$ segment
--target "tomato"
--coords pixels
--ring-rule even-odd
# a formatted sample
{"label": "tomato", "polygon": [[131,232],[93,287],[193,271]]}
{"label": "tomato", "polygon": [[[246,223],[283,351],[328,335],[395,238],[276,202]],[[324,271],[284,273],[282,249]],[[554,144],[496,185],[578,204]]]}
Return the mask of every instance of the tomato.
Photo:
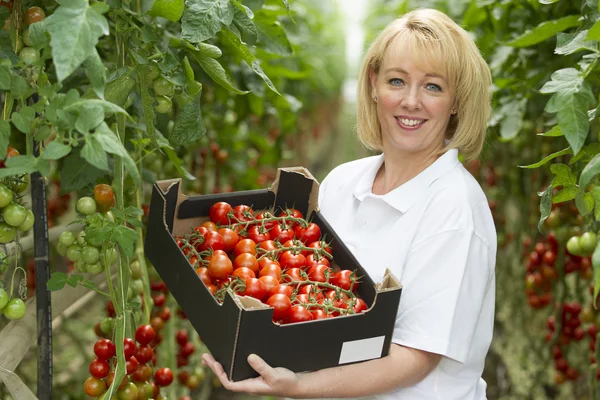
{"label": "tomato", "polygon": [[256,278],[249,278],[245,280],[245,290],[240,294],[243,296],[250,296],[255,298],[261,300],[267,295],[267,291],[262,281]]}
{"label": "tomato", "polygon": [[153,81],[153,87],[154,91],[157,96],[174,96],[174,84],[166,79],[162,76]]}
{"label": "tomato", "polygon": [[209,272],[212,277],[218,279],[226,279],[233,271],[233,266],[231,261],[227,255],[220,254],[216,254],[209,260],[208,269]]}
{"label": "tomato", "polygon": [[2,311],[4,307],[8,304],[9,300],[9,297],[7,292],[2,288],[0,288],[0,311]]}
{"label": "tomato", "polygon": [[233,214],[234,218],[231,223],[238,222],[245,222],[254,220],[253,211],[249,206],[245,205],[238,205],[233,208]]}
{"label": "tomato", "polygon": [[129,338],[125,338],[124,341],[124,351],[125,359],[128,359],[134,356],[137,347],[133,339]]}
{"label": "tomato", "polygon": [[186,380],[185,385],[188,389],[193,390],[199,387],[203,380],[203,378],[198,375],[194,374],[190,375],[188,379]]}
{"label": "tomato", "polygon": [[[106,385],[109,386],[113,383],[114,379],[114,371],[111,371],[106,379]],[[124,376],[121,382],[118,387],[119,390],[125,388],[128,383],[128,377],[126,376]]]}
{"label": "tomato", "polygon": [[280,266],[280,264],[277,260],[273,260],[264,256],[258,259],[259,266],[259,269],[263,270],[262,269],[267,266],[272,265]]}
{"label": "tomato", "polygon": [[283,282],[289,282],[291,281],[296,282],[301,282],[306,280],[306,278],[302,276],[302,269],[300,268],[291,268],[286,271],[282,277]]}
{"label": "tomato", "polygon": [[163,114],[168,113],[172,111],[172,99],[166,96],[157,96],[156,98],[157,104],[155,105],[155,109],[157,113]]}
{"label": "tomato", "polygon": [[27,216],[27,209],[19,204],[13,202],[3,208],[2,217],[3,215],[4,222],[11,226],[16,227],[22,224],[26,220]]}
{"label": "tomato", "polygon": [[352,277],[354,276],[353,271],[349,270],[341,270],[334,274],[331,280],[331,283],[345,290],[350,290],[351,285],[353,290],[358,286],[355,282],[353,286],[352,285]]}
{"label": "tomato", "polygon": [[93,192],[94,194],[94,199],[98,207],[101,212],[106,212],[110,210],[115,204],[114,192],[111,186],[106,184],[97,184],[94,188]]}
{"label": "tomato", "polygon": [[582,254],[588,255],[592,255],[596,246],[598,242],[597,235],[593,232],[585,232],[580,236],[579,240],[579,244],[581,248]]}
{"label": "tomato", "polygon": [[290,299],[293,293],[293,287],[288,285],[282,284],[279,285],[271,289],[268,294],[269,297],[275,294],[283,294],[287,296]]}
{"label": "tomato", "polygon": [[212,284],[212,279],[208,270],[209,269],[205,267],[201,267],[196,269],[197,274],[203,282],[207,285]]}
{"label": "tomato", "polygon": [[267,276],[263,276],[259,277],[259,280],[263,282],[263,286],[264,286],[268,294],[274,287],[279,285],[279,279],[276,279],[278,278],[272,276],[266,275]]}
{"label": "tomato", "polygon": [[318,309],[311,310],[310,313],[312,314],[313,318],[313,320],[328,319],[333,317],[333,316],[326,313],[323,309],[317,308]]}
{"label": "tomato", "polygon": [[130,382],[125,385],[125,387],[117,392],[117,396],[119,400],[138,400],[138,389],[136,385],[132,382]]}
{"label": "tomato", "polygon": [[206,284],[206,286],[210,293],[213,295],[216,293],[217,289],[217,287],[215,285],[211,284]]}
{"label": "tomato", "polygon": [[328,266],[321,264],[311,267],[308,271],[308,275],[310,280],[317,282],[326,282],[332,274],[331,270]]}
{"label": "tomato", "polygon": [[109,363],[105,360],[101,359],[95,359],[90,362],[89,367],[89,372],[93,377],[101,379],[107,377],[110,371],[110,367]]}
{"label": "tomato", "polygon": [[[184,9],[184,0],[157,0],[152,3],[151,8],[147,14],[154,17],[161,17],[169,20],[173,22],[177,22],[182,17]],[[155,398],[158,396],[154,396]]]}
{"label": "tomato", "polygon": [[20,320],[25,316],[26,312],[26,306],[24,302],[19,298],[12,298],[7,304],[4,308],[3,311],[5,317],[11,320]]}
{"label": "tomato", "polygon": [[302,268],[306,266],[306,258],[301,254],[295,254],[291,251],[284,251],[279,260],[281,266],[283,270],[290,268]]}
{"label": "tomato", "polygon": [[35,48],[29,47],[23,47],[19,52],[19,57],[24,64],[26,65],[30,65],[34,64],[38,62],[40,58],[39,52]]}
{"label": "tomato", "polygon": [[165,306],[159,311],[158,316],[159,317],[164,321],[168,321],[169,320],[171,316],[171,312],[170,308]]}
{"label": "tomato", "polygon": [[283,320],[287,318],[289,314],[292,304],[290,298],[283,294],[274,294],[268,298],[266,304],[274,309],[273,314],[273,320],[276,321]]}
{"label": "tomato", "polygon": [[199,251],[204,251],[208,249],[217,250],[223,250],[225,246],[224,238],[217,232],[209,230],[204,236],[204,240],[198,247]]}
{"label": "tomato", "polygon": [[168,368],[158,368],[154,374],[154,379],[155,383],[159,386],[167,386],[171,384],[173,380],[173,372]]}
{"label": "tomato", "polygon": [[354,313],[358,314],[359,313],[366,311],[367,311],[368,307],[366,303],[363,299],[359,298],[357,298],[353,300],[355,300],[355,304],[352,308]]}
{"label": "tomato", "polygon": [[151,382],[147,382],[150,378],[152,375],[152,371],[150,367],[150,377],[144,381],[141,382],[137,384],[138,390],[138,396],[137,400],[149,400],[153,398],[158,398],[158,392],[155,397],[154,395],[154,391],[153,386]]}
{"label": "tomato", "polygon": [[214,222],[210,221],[206,221],[202,223],[201,226],[204,227],[210,231],[214,231],[217,232],[217,226]]}
{"label": "tomato", "polygon": [[323,265],[330,266],[330,263],[328,259],[324,257],[320,256],[316,256],[315,254],[311,254],[306,257],[306,268],[310,268],[317,265]]}
{"label": "tomato", "polygon": [[136,329],[135,336],[136,341],[142,345],[146,345],[150,343],[154,340],[155,336],[155,332],[151,325],[147,324],[143,324]]}
{"label": "tomato", "polygon": [[245,281],[247,279],[252,278],[256,278],[256,276],[255,272],[251,269],[247,267],[238,267],[236,268],[235,268],[232,274],[232,276],[241,278]]}
{"label": "tomato", "polygon": [[9,188],[2,184],[0,184],[0,208],[2,208],[6,206],[12,202],[13,198],[13,193]]}
{"label": "tomato", "polygon": [[327,299],[332,303],[333,307],[340,308],[347,308],[347,304],[346,303],[349,298],[344,293],[340,293],[340,295],[337,294],[335,290],[331,289],[326,292],[325,297]]}
{"label": "tomato", "polygon": [[165,303],[166,301],[166,297],[164,293],[158,293],[152,295],[152,298],[154,306],[158,307],[162,307]]}
{"label": "tomato", "polygon": [[[279,217],[285,217],[287,216],[299,219],[301,219],[303,218],[303,214],[298,210],[293,208],[291,209],[287,209],[282,211],[279,215]],[[295,221],[294,224],[296,224]]]}
{"label": "tomato", "polygon": [[573,255],[582,255],[583,253],[580,243],[580,238],[577,236],[572,236],[568,241],[566,246],[569,253]]}
{"label": "tomato", "polygon": [[223,202],[217,202],[210,207],[209,212],[209,216],[211,221],[217,224],[222,225],[230,225],[228,213],[233,209],[229,203]]}
{"label": "tomato", "polygon": [[301,287],[299,291],[300,294],[304,294],[308,295],[310,301],[320,303],[324,298],[321,288],[317,286],[312,284],[308,284]]}
{"label": "tomato", "polygon": [[198,235],[199,236],[203,236],[207,234],[209,230],[205,227],[201,225],[201,226],[196,227],[194,230]]}
{"label": "tomato", "polygon": [[244,267],[251,269],[255,274],[259,273],[259,262],[253,254],[247,253],[242,253],[236,257],[234,261],[234,270],[239,268]]}
{"label": "tomato", "polygon": [[238,242],[240,240],[239,236],[237,232],[229,228],[222,228],[217,231],[223,238],[224,242],[224,246],[223,250],[228,253],[234,250],[235,246]]}
{"label": "tomato", "polygon": [[294,229],[288,225],[285,227],[281,224],[277,224],[271,229],[270,233],[271,239],[279,242],[284,243],[289,240],[293,239],[294,235]]}
{"label": "tomato", "polygon": [[252,240],[256,243],[260,243],[265,241],[270,240],[270,236],[269,231],[265,228],[259,225],[254,225],[249,228],[247,237]]}
{"label": "tomato", "polygon": [[137,369],[139,365],[139,363],[135,356],[131,356],[126,362],[126,374],[129,375],[133,374]]}
{"label": "tomato", "polygon": [[262,268],[261,268],[259,273],[259,277],[267,276],[271,276],[275,278],[279,281],[281,280],[282,275],[282,271],[280,267],[276,264],[275,263],[271,263],[267,265],[266,265]]}
{"label": "tomato", "polygon": [[85,380],[84,386],[84,391],[88,396],[92,397],[96,397],[100,396],[105,392],[107,388],[106,383],[102,380],[94,377],[90,377]]}
{"label": "tomato", "polygon": [[303,306],[299,305],[293,305],[290,310],[288,317],[287,322],[291,323],[304,322],[312,320],[313,318],[312,314]]}
{"label": "tomato", "polygon": [[137,348],[135,353],[134,356],[140,364],[144,364],[152,360],[154,353],[153,348],[148,345],[142,345]]}
{"label": "tomato", "polygon": [[30,7],[25,11],[24,16],[24,20],[25,24],[30,25],[34,23],[39,22],[44,20],[46,16],[45,12],[39,7],[35,6],[31,7]]}
{"label": "tomato", "polygon": [[192,354],[195,352],[195,347],[193,343],[191,342],[186,342],[180,349],[180,353],[183,357],[187,358]]}
{"label": "tomato", "polygon": [[235,245],[234,250],[234,254],[236,257],[243,253],[249,253],[255,256],[256,254],[256,243],[250,239],[245,238],[247,239],[242,239]]}
{"label": "tomato", "polygon": [[97,205],[95,201],[91,197],[85,196],[83,197],[82,197],[78,200],[76,205],[76,209],[80,214],[85,215],[90,215],[96,212]]}
{"label": "tomato", "polygon": [[[255,218],[260,221],[265,219],[268,218],[272,218],[274,217],[271,213],[267,212],[261,212],[257,214]],[[270,231],[277,223],[276,221],[272,221],[264,222],[264,221],[260,224],[263,226],[268,230]]]}
{"label": "tomato", "polygon": [[319,240],[321,235],[321,231],[319,226],[314,223],[309,223],[305,229],[299,224],[295,227],[294,231],[295,235],[295,238],[299,240],[305,244],[308,244]]}
{"label": "tomato", "polygon": [[300,294],[297,294],[295,298],[295,303],[298,303],[302,305],[306,305],[310,303],[310,299],[308,294],[304,293]]}
{"label": "tomato", "polygon": [[16,236],[16,228],[12,227],[4,222],[0,222],[0,243],[8,243],[14,240]]}
{"label": "tomato", "polygon": [[326,252],[330,255],[332,255],[332,251],[331,248],[326,242],[322,241],[315,241],[307,245],[307,247],[311,248],[324,250]]}

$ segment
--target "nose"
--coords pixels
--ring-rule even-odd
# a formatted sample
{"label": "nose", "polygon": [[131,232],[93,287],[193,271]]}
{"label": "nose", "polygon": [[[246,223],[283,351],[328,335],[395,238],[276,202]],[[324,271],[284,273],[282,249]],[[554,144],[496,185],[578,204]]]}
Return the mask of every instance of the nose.
{"label": "nose", "polygon": [[411,86],[408,91],[405,92],[405,96],[403,97],[401,105],[408,110],[419,110],[421,107],[421,95],[420,88],[416,86]]}

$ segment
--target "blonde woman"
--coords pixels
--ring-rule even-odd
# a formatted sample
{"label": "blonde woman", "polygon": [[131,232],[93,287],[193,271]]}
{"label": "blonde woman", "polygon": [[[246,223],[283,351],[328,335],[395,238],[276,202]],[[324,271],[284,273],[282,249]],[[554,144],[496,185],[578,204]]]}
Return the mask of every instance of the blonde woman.
{"label": "blonde woman", "polygon": [[373,42],[365,56],[359,80],[358,105],[358,138],[369,148],[382,154],[350,162],[337,167],[321,182],[319,204],[322,213],[375,281],[381,281],[387,267],[401,280],[403,289],[389,355],[379,359],[306,373],[294,373],[286,369],[271,367],[254,354],[247,360],[261,377],[239,382],[229,382],[223,368],[207,354],[203,361],[212,368],[226,388],[235,391],[298,398],[353,398],[366,397],[389,400],[413,399],[482,400],[486,398],[486,384],[482,377],[485,358],[492,339],[495,293],[496,232],[486,197],[478,184],[459,161],[459,152],[466,161],[477,158],[483,146],[490,109],[489,88],[492,82],[489,69],[469,35],[442,12],[423,8],[407,14],[388,25]]}

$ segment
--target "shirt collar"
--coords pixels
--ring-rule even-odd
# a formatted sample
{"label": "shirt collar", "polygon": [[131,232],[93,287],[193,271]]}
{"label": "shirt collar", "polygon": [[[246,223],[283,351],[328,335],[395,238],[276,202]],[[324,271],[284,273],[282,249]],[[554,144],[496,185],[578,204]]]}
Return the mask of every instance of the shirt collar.
{"label": "shirt collar", "polygon": [[391,206],[402,213],[406,213],[411,206],[421,197],[432,183],[459,164],[457,149],[450,149],[423,171],[409,181],[403,184],[397,188],[384,195],[376,195],[372,193],[372,187],[376,175],[384,161],[384,155],[375,156],[373,162],[358,179],[357,184],[353,193],[356,198],[361,201],[368,196],[382,199]]}

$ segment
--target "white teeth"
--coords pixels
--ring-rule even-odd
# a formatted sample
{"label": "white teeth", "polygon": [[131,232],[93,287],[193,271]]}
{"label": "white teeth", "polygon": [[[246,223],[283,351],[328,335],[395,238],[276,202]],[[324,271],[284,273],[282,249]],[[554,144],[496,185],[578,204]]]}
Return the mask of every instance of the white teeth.
{"label": "white teeth", "polygon": [[399,119],[402,124],[409,126],[415,126],[425,121],[421,120],[412,120],[401,118],[403,119]]}

